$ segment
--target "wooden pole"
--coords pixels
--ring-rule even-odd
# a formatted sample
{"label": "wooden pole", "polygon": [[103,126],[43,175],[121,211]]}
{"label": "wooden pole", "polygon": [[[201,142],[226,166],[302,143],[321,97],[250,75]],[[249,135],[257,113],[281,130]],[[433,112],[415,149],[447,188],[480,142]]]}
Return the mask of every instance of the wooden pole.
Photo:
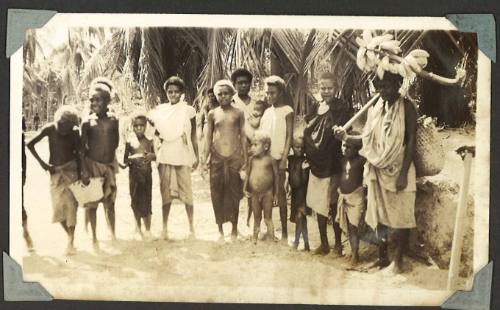
{"label": "wooden pole", "polygon": [[376,93],[374,97],[367,102],[348,122],[343,126],[342,127],[346,132],[358,118],[368,111],[369,108],[377,101],[380,96],[380,94]]}
{"label": "wooden pole", "polygon": [[456,213],[451,257],[448,277],[447,290],[454,290],[457,283],[459,271],[463,241],[464,221],[466,215],[467,201],[468,194],[472,160],[473,156],[472,152],[465,150],[461,155],[463,156],[464,170],[461,187],[460,188],[458,205]]}

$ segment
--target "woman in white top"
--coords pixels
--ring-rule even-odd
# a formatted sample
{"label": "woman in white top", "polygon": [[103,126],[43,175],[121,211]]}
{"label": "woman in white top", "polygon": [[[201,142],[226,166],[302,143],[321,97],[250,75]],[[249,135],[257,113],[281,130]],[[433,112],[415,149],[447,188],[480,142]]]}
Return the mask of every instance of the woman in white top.
{"label": "woman in white top", "polygon": [[181,95],[184,93],[185,85],[181,78],[173,76],[165,81],[164,88],[169,102],[161,104],[154,109],[150,114],[148,118],[157,131],[162,142],[159,150],[157,153],[157,160],[160,179],[160,187],[162,199],[163,227],[162,239],[168,239],[167,223],[171,205],[173,199],[172,190],[176,188],[178,197],[185,205],[189,223],[190,232],[190,236],[194,236],[193,217],[193,201],[191,177],[191,171],[197,167],[198,163],[198,145],[196,135],[196,127],[195,112],[194,108],[181,99]]}
{"label": "woman in white top", "polygon": [[271,138],[271,144],[270,153],[275,161],[276,159],[279,169],[278,205],[280,209],[280,219],[282,226],[282,241],[287,241],[287,206],[285,188],[285,183],[287,163],[287,157],[290,150],[293,131],[293,109],[285,103],[285,83],[283,79],[277,76],[271,76],[265,79],[267,101],[272,106],[265,111],[262,117],[260,125],[260,130],[266,131]]}

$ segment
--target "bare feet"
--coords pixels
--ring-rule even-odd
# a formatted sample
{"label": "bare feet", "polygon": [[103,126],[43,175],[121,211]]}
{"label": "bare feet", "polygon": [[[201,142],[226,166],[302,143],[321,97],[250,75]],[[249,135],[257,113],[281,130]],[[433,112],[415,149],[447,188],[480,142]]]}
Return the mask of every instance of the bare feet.
{"label": "bare feet", "polygon": [[144,239],[144,240],[148,242],[153,240],[154,238],[150,231],[146,230],[143,235]]}
{"label": "bare feet", "polygon": [[376,268],[380,270],[385,268],[390,265],[390,261],[387,259],[378,259],[378,260],[369,266],[369,270],[370,269]]}
{"label": "bare feet", "polygon": [[310,248],[309,243],[305,243],[304,247],[304,251],[309,252],[310,250]]}
{"label": "bare feet", "polygon": [[404,263],[402,258],[398,260],[395,260],[394,263],[394,268],[393,270],[395,274],[402,274],[407,272],[408,271],[406,267],[407,267]]}
{"label": "bare feet", "polygon": [[225,242],[225,238],[223,234],[221,234],[217,240],[217,243],[222,244]]}
{"label": "bare feet", "polygon": [[233,241],[233,242],[237,240],[238,234],[236,233],[232,233],[231,236],[231,241]]}
{"label": "bare feet", "polygon": [[168,233],[168,232],[167,228],[164,228],[161,234],[161,239],[164,240],[169,240]]}
{"label": "bare feet", "polygon": [[76,254],[76,249],[72,244],[68,244],[66,250],[65,254],[68,256],[71,256]]}
{"label": "bare feet", "polygon": [[330,251],[329,247],[327,246],[322,246],[324,245],[320,246],[313,251],[313,255],[319,255],[323,256],[327,255]]}
{"label": "bare feet", "polygon": [[334,247],[334,252],[336,255],[337,256],[343,256],[343,250],[342,245],[338,244],[337,243]]}

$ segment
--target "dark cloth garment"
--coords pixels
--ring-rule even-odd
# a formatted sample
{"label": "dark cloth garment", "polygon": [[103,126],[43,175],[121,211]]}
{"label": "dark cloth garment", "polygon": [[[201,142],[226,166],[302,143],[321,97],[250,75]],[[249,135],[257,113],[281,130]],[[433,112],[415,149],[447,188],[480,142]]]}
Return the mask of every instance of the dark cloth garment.
{"label": "dark cloth garment", "polygon": [[219,154],[212,148],[210,163],[210,187],[212,203],[217,224],[222,224],[226,222],[233,222],[237,220],[239,212],[239,203],[243,196],[243,184],[239,172],[244,163],[243,155],[241,151],[237,151],[232,155],[228,157],[225,157]]}
{"label": "dark cloth garment", "polygon": [[306,206],[306,200],[307,188],[309,177],[309,168],[303,168],[303,165],[306,160],[306,157],[292,156],[288,156],[288,162],[289,182],[291,190],[291,207],[290,220],[292,223],[296,223],[296,217],[298,212],[304,215],[311,215],[312,211],[309,207]]}
{"label": "dark cloth garment", "polygon": [[332,130],[333,125],[342,126],[351,118],[352,111],[348,105],[339,99],[334,99],[328,103],[329,107],[329,111],[321,115],[317,114],[318,104],[313,110],[315,113],[308,115],[306,128],[304,130],[304,149],[310,165],[312,173],[317,177],[324,178],[341,172],[341,166],[340,161],[342,157],[341,146],[341,141],[334,138]]}
{"label": "dark cloth garment", "polygon": [[153,141],[146,138],[137,141],[140,142],[135,148],[127,141],[125,148],[125,159],[129,166],[129,191],[131,198],[131,206],[135,216],[138,217],[145,217],[151,214],[152,188],[152,170],[150,162],[133,161],[129,160],[128,156],[139,154],[154,153],[154,148]]}
{"label": "dark cloth garment", "polygon": [[129,176],[129,188],[131,199],[131,206],[135,216],[140,217],[145,217],[151,214],[152,206],[152,169],[145,169],[130,167]]}

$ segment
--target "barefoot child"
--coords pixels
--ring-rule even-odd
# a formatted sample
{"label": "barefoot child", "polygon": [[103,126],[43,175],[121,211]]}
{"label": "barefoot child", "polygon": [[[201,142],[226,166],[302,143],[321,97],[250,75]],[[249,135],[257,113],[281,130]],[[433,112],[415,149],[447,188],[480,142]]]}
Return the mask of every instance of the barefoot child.
{"label": "barefoot child", "polygon": [[277,203],[278,173],[277,164],[269,154],[270,145],[271,145],[270,137],[265,132],[256,131],[253,138],[250,152],[251,156],[248,169],[247,176],[244,187],[244,191],[247,197],[251,197],[251,205],[254,215],[253,242],[256,243],[260,230],[260,225],[262,217],[262,211],[264,214],[264,218],[267,228],[267,234],[270,240],[275,240],[274,229],[272,218],[272,211],[273,205]]}
{"label": "barefoot child", "polygon": [[[150,231],[151,221],[152,181],[152,174],[151,161],[156,159],[154,148],[153,141],[146,138],[145,133],[147,118],[145,114],[137,114],[132,117],[132,124],[134,132],[126,143],[124,157],[124,162],[129,168],[129,188],[131,199],[131,205],[136,222],[136,234],[147,240],[151,240],[152,237]],[[143,219],[146,231],[143,236],[141,229],[141,218]]]}
{"label": "barefoot child", "polygon": [[[73,245],[76,220],[77,208],[78,204],[68,186],[80,178],[80,162],[79,158],[80,148],[80,139],[78,130],[79,120],[78,112],[73,108],[69,106],[63,106],[58,109],[54,115],[54,122],[46,125],[32,140],[28,142],[27,147],[39,163],[42,168],[50,173],[50,187],[53,209],[53,222],[59,222],[68,235],[67,254],[70,255],[75,253],[74,243]],[[41,141],[44,137],[48,137],[49,147],[49,162],[47,163],[40,157],[35,148],[36,144]]]}
{"label": "barefoot child", "polygon": [[[341,161],[342,171],[339,190],[338,209],[336,220],[339,224],[343,232],[348,235],[352,253],[350,258],[349,267],[353,268],[358,264],[359,260],[358,247],[359,249],[359,239],[358,228],[363,214],[366,208],[366,202],[364,189],[362,185],[363,181],[363,167],[366,160],[357,153],[362,147],[351,142],[344,141],[342,144],[342,152],[344,156]],[[353,132],[352,134],[357,134]]]}
{"label": "barefoot child", "polygon": [[168,240],[168,219],[173,198],[172,189],[177,188],[178,198],[184,203],[189,223],[189,236],[193,238],[195,233],[193,223],[194,211],[191,172],[198,166],[198,144],[196,132],[196,110],[186,102],[180,99],[185,90],[185,84],[183,80],[176,76],[172,76],[165,81],[164,88],[168,101],[157,106],[149,115],[149,120],[158,132],[162,142],[157,155],[158,168],[160,180],[160,187],[162,199],[163,230],[162,237],[164,240]]}
{"label": "barefoot child", "polygon": [[[202,163],[206,171],[208,163],[210,168],[210,186],[211,196],[215,217],[219,230],[220,236],[219,240],[224,240],[223,223],[228,222],[232,222],[232,239],[236,240],[238,231],[237,229],[240,200],[243,198],[243,186],[240,171],[245,171],[245,163],[247,163],[247,140],[244,130],[245,121],[243,112],[231,105],[232,98],[235,92],[231,82],[227,80],[219,80],[214,87],[214,91],[220,106],[209,112],[208,117],[206,140],[206,150]],[[210,163],[207,162],[210,156]]]}
{"label": "barefoot child", "polygon": [[[245,123],[245,131],[249,145],[251,145],[252,141],[255,131],[259,129],[261,119],[267,107],[267,102],[259,100],[254,103],[253,110],[250,114]],[[252,214],[252,210],[251,203],[249,197],[248,203],[247,226],[249,226],[251,214]]]}
{"label": "barefoot child", "polygon": [[96,234],[96,213],[99,203],[102,202],[105,211],[108,227],[110,231],[112,240],[115,240],[115,203],[117,187],[115,174],[118,172],[118,163],[116,157],[116,151],[119,141],[119,123],[117,118],[107,109],[111,101],[111,95],[113,87],[110,81],[104,78],[97,78],[91,84],[89,93],[91,113],[88,118],[82,125],[82,144],[84,152],[82,169],[83,179],[83,183],[88,183],[91,178],[103,178],[103,197],[99,202],[88,203],[84,205],[86,212],[86,218],[90,223],[92,231],[92,237],[94,249],[98,249],[98,242]]}
{"label": "barefoot child", "polygon": [[285,188],[287,161],[287,157],[290,151],[293,129],[293,122],[294,116],[293,110],[285,101],[285,83],[283,79],[277,76],[271,76],[265,79],[266,89],[266,94],[268,101],[272,106],[267,109],[262,117],[260,125],[260,129],[268,133],[271,138],[271,146],[270,153],[278,165],[279,171],[278,204],[280,211],[280,218],[282,229],[282,241],[287,242],[288,235],[287,232],[287,205]]}
{"label": "barefoot child", "polygon": [[301,234],[304,241],[304,251],[310,251],[307,226],[307,218],[306,216],[311,214],[311,209],[306,206],[306,197],[309,174],[309,167],[303,149],[303,136],[299,135],[294,138],[292,146],[293,154],[288,157],[288,162],[289,182],[291,190],[291,211],[290,218],[296,225],[295,238],[293,246],[296,250],[298,247]]}

